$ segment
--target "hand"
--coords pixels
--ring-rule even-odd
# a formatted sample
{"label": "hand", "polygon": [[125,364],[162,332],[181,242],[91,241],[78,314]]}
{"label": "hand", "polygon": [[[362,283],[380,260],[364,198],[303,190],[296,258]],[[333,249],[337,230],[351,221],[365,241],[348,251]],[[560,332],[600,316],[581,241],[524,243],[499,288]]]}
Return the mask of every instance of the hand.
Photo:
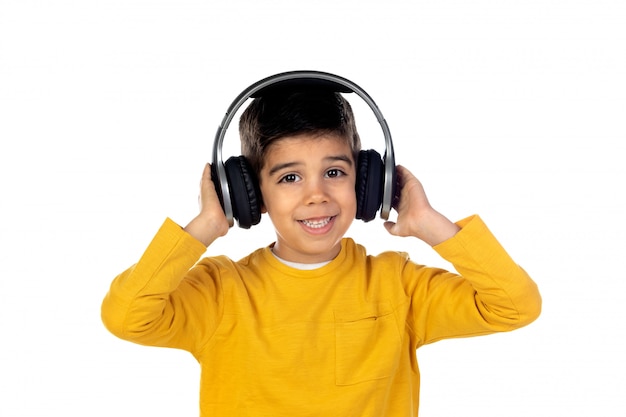
{"label": "hand", "polygon": [[398,236],[415,236],[430,245],[434,246],[454,236],[460,228],[431,207],[421,183],[406,167],[399,165],[396,168],[400,190],[400,197],[398,205],[394,207],[398,213],[396,222],[389,221],[383,224],[390,234]]}
{"label": "hand", "polygon": [[207,163],[204,168],[200,184],[200,192],[199,199],[200,213],[184,228],[187,232],[207,246],[211,244],[218,237],[226,235],[229,229],[229,225],[218,198],[214,183],[211,178],[211,166]]}

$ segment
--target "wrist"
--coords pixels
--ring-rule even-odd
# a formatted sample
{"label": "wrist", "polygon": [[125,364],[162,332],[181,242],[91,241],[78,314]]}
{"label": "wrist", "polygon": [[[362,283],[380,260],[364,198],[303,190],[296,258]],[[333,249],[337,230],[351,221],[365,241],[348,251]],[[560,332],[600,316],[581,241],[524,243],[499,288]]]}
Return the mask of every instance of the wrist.
{"label": "wrist", "polygon": [[431,246],[435,246],[455,236],[461,228],[438,212],[433,210],[420,224],[423,225],[417,229],[415,236]]}
{"label": "wrist", "polygon": [[226,221],[222,222],[213,220],[205,216],[201,213],[189,222],[183,229],[193,237],[205,245],[208,246],[218,238],[226,234],[228,230],[228,225]]}

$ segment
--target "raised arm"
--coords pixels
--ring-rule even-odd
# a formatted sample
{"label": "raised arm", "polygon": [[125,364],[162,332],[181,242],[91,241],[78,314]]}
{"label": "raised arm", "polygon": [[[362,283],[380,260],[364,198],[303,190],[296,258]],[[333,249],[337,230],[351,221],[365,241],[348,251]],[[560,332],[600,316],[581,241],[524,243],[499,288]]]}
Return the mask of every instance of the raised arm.
{"label": "raised arm", "polygon": [[139,261],[115,278],[102,304],[101,315],[106,328],[120,338],[142,344],[173,347],[193,350],[197,342],[211,333],[219,321],[221,311],[219,287],[216,283],[219,277],[216,271],[202,271],[192,268],[205,251],[207,246],[226,233],[229,228],[210,177],[210,168],[207,163],[203,173],[200,188],[200,212],[184,229],[170,219],[166,219]]}
{"label": "raised arm", "polygon": [[415,330],[423,344],[445,338],[470,336],[514,329],[524,326],[537,318],[541,310],[541,298],[536,285],[530,277],[509,255],[478,216],[472,216],[455,224],[432,208],[419,181],[405,167],[398,167],[401,190],[397,221],[384,223],[389,233],[399,236],[412,236],[422,240],[433,247],[442,257],[453,264],[457,273],[431,269],[432,274],[419,283],[409,281],[407,292],[412,294]]}

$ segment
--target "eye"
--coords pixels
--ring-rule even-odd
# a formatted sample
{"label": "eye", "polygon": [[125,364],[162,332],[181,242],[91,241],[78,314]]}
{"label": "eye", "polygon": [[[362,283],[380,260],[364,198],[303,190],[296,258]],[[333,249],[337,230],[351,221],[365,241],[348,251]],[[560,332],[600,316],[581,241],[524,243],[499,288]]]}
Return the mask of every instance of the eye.
{"label": "eye", "polygon": [[345,175],[345,172],[339,169],[333,168],[335,169],[329,169],[326,173],[326,177],[333,178],[339,177]]}
{"label": "eye", "polygon": [[292,183],[298,181],[300,177],[296,174],[292,173],[282,176],[279,180],[279,183]]}

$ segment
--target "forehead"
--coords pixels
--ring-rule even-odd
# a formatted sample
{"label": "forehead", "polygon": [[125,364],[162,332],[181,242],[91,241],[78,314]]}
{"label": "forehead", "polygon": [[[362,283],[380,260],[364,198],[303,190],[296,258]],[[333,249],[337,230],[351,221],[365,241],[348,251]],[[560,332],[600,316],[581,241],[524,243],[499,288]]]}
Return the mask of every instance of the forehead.
{"label": "forehead", "polygon": [[287,157],[292,154],[294,155],[308,152],[313,153],[338,153],[336,152],[346,153],[352,157],[352,150],[348,139],[340,135],[332,133],[330,134],[314,134],[305,133],[296,135],[284,137],[276,140],[266,148],[264,158],[266,162],[277,157]]}

